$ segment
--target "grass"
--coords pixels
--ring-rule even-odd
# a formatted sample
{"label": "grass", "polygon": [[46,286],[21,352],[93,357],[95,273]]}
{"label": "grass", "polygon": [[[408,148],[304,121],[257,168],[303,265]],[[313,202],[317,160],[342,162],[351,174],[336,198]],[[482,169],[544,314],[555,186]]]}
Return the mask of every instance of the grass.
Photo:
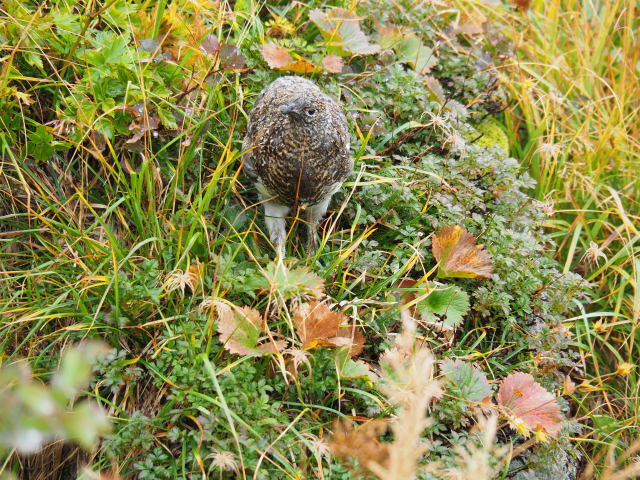
{"label": "grass", "polygon": [[[391,42],[392,61],[337,48],[308,17],[311,6],[283,3],[112,2],[5,3],[0,12],[0,361],[4,367],[28,360],[34,383],[56,385],[60,354],[82,340],[98,338],[112,350],[80,390],[110,414],[113,432],[88,457],[71,456],[65,469],[80,463],[127,478],[350,478],[350,456],[384,478],[392,465],[414,466],[414,449],[426,439],[431,447],[422,459],[434,478],[501,478],[564,457],[563,470],[578,469],[574,445],[584,454],[584,478],[633,478],[638,419],[637,328],[640,311],[638,243],[639,62],[637,6],[634,1],[533,1],[526,14],[480,2],[451,2],[447,8],[408,2],[340,4],[367,17],[360,23],[371,41],[377,40],[373,17],[414,29],[399,39],[417,38],[422,53],[432,46],[438,59],[432,74],[443,93],[412,69],[406,52]],[[247,115],[260,89],[282,73],[268,69],[257,46],[273,41],[317,66],[328,53],[339,54],[350,70],[336,76],[318,72],[309,75],[342,101],[349,114],[357,170],[337,196],[322,229],[319,251],[307,258],[299,234],[303,221],[293,216],[286,263],[274,264],[255,193],[242,174],[242,138]],[[516,371],[528,372],[559,398],[565,415],[576,419],[555,442],[543,444],[508,426],[513,420],[503,408],[487,421],[477,414],[487,392]],[[461,223],[487,246],[496,272],[492,280],[439,278],[430,245],[435,230]],[[295,312],[321,290],[342,325],[365,332],[365,351],[353,357],[330,347],[303,349]],[[455,20],[484,19],[513,43],[514,55],[498,65],[501,88],[509,94],[509,107],[499,114],[488,106],[501,99],[489,73],[475,67],[479,37],[458,37],[449,28]],[[518,165],[463,138],[476,138],[479,120],[491,114],[504,125],[511,151],[538,183],[528,182]],[[237,312],[228,319],[239,329],[268,339],[241,344],[251,353],[241,355],[220,338],[221,300]],[[34,460],[11,447],[0,474],[23,473],[30,464],[53,478],[65,478],[69,470],[50,471],[44,454]],[[442,289],[470,302],[455,329],[446,310],[427,310]],[[434,371],[434,359],[461,359],[471,372],[461,388]],[[288,341],[288,349],[271,356],[259,350],[275,340]],[[593,283],[594,301],[589,302],[574,271]],[[23,411],[19,405],[0,418],[0,432]],[[399,306],[398,295],[406,289],[418,309]],[[386,371],[384,350],[403,354]],[[246,323],[253,314],[267,327],[264,331]],[[345,443],[339,443],[337,418],[343,420]],[[397,414],[389,432],[376,426]],[[358,453],[349,449],[360,441],[369,446]],[[57,434],[79,438],[72,427]],[[421,424],[428,402],[430,423]],[[217,49],[209,34],[226,46]],[[565,377],[578,382],[575,392]],[[13,445],[0,435],[0,446]]]}
{"label": "grass", "polygon": [[558,0],[547,2],[533,0],[528,12],[509,16],[504,33],[515,44],[514,57],[503,66],[504,84],[514,99],[514,107],[505,111],[505,121],[511,136],[511,150],[528,166],[537,183],[535,195],[550,204],[557,213],[547,226],[558,243],[557,256],[566,271],[579,271],[595,286],[596,296],[589,321],[567,322],[575,331],[588,375],[584,388],[588,393],[581,404],[581,412],[594,428],[581,437],[600,458],[605,457],[608,446],[620,442],[618,448],[625,450],[638,437],[639,409],[637,368],[625,369],[625,365],[636,365],[638,357],[638,322],[640,318],[638,223],[640,212],[640,191],[637,173],[640,167],[640,50],[638,46],[638,3],[632,0],[610,2]]}

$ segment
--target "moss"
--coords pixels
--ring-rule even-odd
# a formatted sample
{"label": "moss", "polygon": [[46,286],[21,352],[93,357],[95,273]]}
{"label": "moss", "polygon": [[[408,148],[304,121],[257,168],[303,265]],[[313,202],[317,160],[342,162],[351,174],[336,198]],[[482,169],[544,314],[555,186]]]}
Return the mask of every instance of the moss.
{"label": "moss", "polygon": [[[506,156],[509,154],[509,144],[507,135],[504,131],[504,126],[497,120],[491,117],[486,119],[474,126],[477,135],[468,134],[464,135],[470,140],[475,140],[475,144],[480,147],[497,148]],[[476,140],[474,139],[478,137],[480,137]]]}

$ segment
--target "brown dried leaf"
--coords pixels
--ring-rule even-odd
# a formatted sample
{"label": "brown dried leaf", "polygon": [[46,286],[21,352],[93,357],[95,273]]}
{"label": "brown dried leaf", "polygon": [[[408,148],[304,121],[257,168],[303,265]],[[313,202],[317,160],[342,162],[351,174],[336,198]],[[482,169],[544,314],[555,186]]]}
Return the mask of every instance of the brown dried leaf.
{"label": "brown dried leaf", "polygon": [[575,392],[576,388],[576,384],[573,381],[569,375],[566,375],[563,384],[563,395],[571,395]]}
{"label": "brown dried leaf", "polygon": [[389,459],[389,444],[381,442],[379,437],[387,431],[387,421],[383,419],[371,420],[358,428],[354,428],[351,422],[344,419],[339,419],[334,422],[333,427],[333,434],[329,443],[329,447],[335,456],[341,458],[355,457],[364,465],[370,463],[374,463],[384,468],[388,465]]}
{"label": "brown dried leaf", "polygon": [[218,325],[219,339],[223,344],[225,349],[232,353],[243,355],[262,355],[282,351],[287,345],[286,341],[269,341],[262,343],[261,333],[263,332],[262,324],[262,320],[259,312],[248,307],[239,307],[229,303],[220,301],[214,302],[218,319]]}
{"label": "brown dried leaf", "polygon": [[293,321],[303,348],[308,350],[322,346],[346,346],[350,348],[350,356],[358,355],[363,349],[365,339],[359,328],[353,326],[343,327],[339,325],[349,323],[348,319],[343,313],[331,311],[325,303],[314,301],[308,303],[301,304],[294,313]]}
{"label": "brown dried leaf", "polygon": [[446,102],[446,95],[442,86],[440,82],[437,78],[431,76],[427,76],[424,78],[424,82],[427,87],[436,98],[440,104]]}
{"label": "brown dried leaf", "polygon": [[137,102],[136,104],[132,105],[126,105],[122,107],[117,107],[118,109],[122,109],[126,110],[124,111],[133,115],[137,118],[141,118],[144,114],[145,110],[145,104],[142,102]]}
{"label": "brown dried leaf", "polygon": [[331,311],[326,304],[316,301],[309,303],[302,303],[296,310],[294,314],[293,321],[304,349],[314,348],[320,344],[327,345],[326,339],[337,336],[341,324],[344,318],[343,314]]}
{"label": "brown dried leaf", "polygon": [[341,57],[335,54],[331,54],[323,58],[322,64],[326,71],[330,73],[341,73],[344,65]]}
{"label": "brown dried leaf", "polygon": [[439,277],[474,278],[490,278],[493,271],[491,256],[483,249],[483,245],[476,245],[474,236],[458,225],[443,228],[434,235],[432,246],[432,252],[439,265]]}
{"label": "brown dried leaf", "polygon": [[507,376],[500,384],[498,392],[498,404],[506,409],[512,426],[523,434],[527,434],[531,431],[541,431],[553,437],[557,437],[560,431],[563,418],[555,396],[546,390],[529,374],[518,372]]}
{"label": "brown dried leaf", "polygon": [[336,346],[350,346],[350,356],[355,356],[361,353],[364,348],[365,338],[360,329],[354,326],[350,326],[346,327],[342,327],[338,330],[338,334],[328,340]]}
{"label": "brown dried leaf", "polygon": [[204,18],[200,12],[196,10],[189,26],[188,32],[191,39],[191,45],[196,45],[199,40],[203,38],[206,33],[208,28],[205,24]]}
{"label": "brown dried leaf", "polygon": [[307,60],[302,58],[289,64],[284,68],[280,70],[285,70],[300,74],[304,74],[313,73],[320,71],[320,68],[316,66]]}
{"label": "brown dried leaf", "polygon": [[292,71],[293,72],[303,74],[316,72],[320,69],[307,60],[303,59],[295,60],[289,53],[287,49],[272,43],[269,43],[262,45],[261,50],[262,56],[267,62],[270,68],[278,70]]}

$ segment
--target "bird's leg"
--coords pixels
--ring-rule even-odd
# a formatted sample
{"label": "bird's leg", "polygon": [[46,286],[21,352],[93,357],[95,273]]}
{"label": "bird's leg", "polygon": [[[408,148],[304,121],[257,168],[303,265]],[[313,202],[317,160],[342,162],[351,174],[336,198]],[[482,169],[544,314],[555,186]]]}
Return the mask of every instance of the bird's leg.
{"label": "bird's leg", "polygon": [[279,257],[283,258],[285,253],[286,225],[286,215],[290,212],[290,207],[282,205],[269,199],[268,201],[264,202],[265,220],[271,243],[273,244]]}
{"label": "bird's leg", "polygon": [[321,200],[318,204],[307,207],[308,223],[307,252],[309,256],[316,251],[317,246],[316,237],[317,224],[326,213],[329,203],[331,199],[331,195],[329,195]]}

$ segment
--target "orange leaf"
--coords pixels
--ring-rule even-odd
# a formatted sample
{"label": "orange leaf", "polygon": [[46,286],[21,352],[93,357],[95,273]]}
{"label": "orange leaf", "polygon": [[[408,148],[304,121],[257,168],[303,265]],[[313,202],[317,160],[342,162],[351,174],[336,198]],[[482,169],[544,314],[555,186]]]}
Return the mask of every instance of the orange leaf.
{"label": "orange leaf", "polygon": [[439,276],[444,277],[475,278],[480,277],[489,279],[493,271],[491,258],[481,245],[476,245],[474,236],[458,225],[443,228],[434,235],[432,246],[432,252],[439,265]]}
{"label": "orange leaf", "polygon": [[343,63],[342,58],[335,54],[331,54],[323,58],[322,64],[326,71],[330,73],[341,73],[343,69]]}
{"label": "orange leaf", "polygon": [[528,374],[517,372],[506,377],[500,384],[498,394],[498,404],[506,409],[512,426],[526,435],[532,430],[543,431],[550,436],[557,437],[560,431],[563,418],[555,396],[546,390]]}
{"label": "orange leaf", "polygon": [[307,60],[302,58],[295,61],[286,66],[283,70],[287,70],[296,73],[303,74],[312,73],[320,71],[320,68],[316,66]]}
{"label": "orange leaf", "polygon": [[522,11],[526,11],[529,9],[531,0],[513,0],[513,3]]}
{"label": "orange leaf", "polygon": [[341,327],[341,324],[348,324],[349,320],[344,314],[330,310],[326,303],[313,301],[299,306],[294,313],[293,321],[304,349],[312,349],[321,346],[346,346],[350,348],[350,355],[354,356],[361,352],[364,346],[364,336],[356,326]]}
{"label": "orange leaf", "polygon": [[262,45],[261,50],[262,56],[267,62],[270,68],[278,70],[284,70],[302,74],[315,72],[319,70],[316,66],[307,60],[303,59],[295,60],[291,55],[286,48],[277,45],[272,43],[269,43]]}

